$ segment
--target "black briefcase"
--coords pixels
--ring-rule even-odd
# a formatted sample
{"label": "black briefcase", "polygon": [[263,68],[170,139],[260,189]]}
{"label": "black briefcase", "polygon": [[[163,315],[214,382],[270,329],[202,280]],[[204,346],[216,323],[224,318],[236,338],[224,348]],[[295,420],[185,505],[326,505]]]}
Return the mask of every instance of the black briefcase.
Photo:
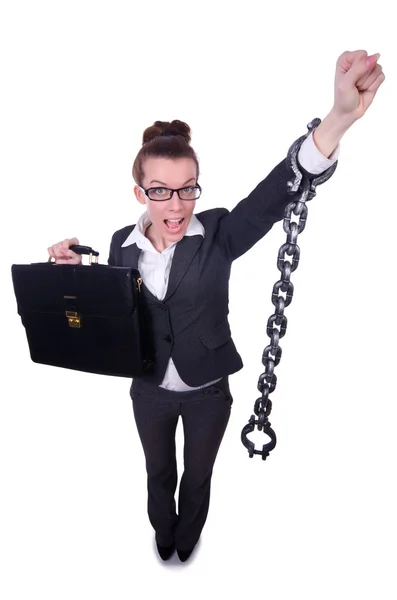
{"label": "black briefcase", "polygon": [[153,365],[153,347],[149,321],[141,288],[142,280],[138,270],[128,267],[117,267],[98,264],[98,253],[88,246],[71,246],[72,251],[90,255],[90,265],[65,265],[52,262],[12,265],[12,276],[18,311],[26,331],[31,358],[34,362],[99,374],[130,377],[137,377],[150,372]]}

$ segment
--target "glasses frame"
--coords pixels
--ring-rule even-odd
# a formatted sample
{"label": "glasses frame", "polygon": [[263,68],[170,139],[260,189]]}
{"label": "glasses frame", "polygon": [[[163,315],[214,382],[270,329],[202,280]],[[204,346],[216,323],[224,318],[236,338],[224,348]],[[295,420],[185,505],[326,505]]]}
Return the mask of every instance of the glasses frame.
{"label": "glasses frame", "polygon": [[[158,202],[165,202],[171,200],[173,196],[174,192],[177,192],[179,199],[183,201],[190,202],[197,200],[201,196],[202,190],[201,186],[198,184],[190,186],[184,186],[178,189],[174,189],[168,188],[164,186],[158,186],[145,189],[138,185],[139,189],[144,192],[151,201]],[[162,200],[161,199],[157,200],[150,198],[148,192],[151,190],[160,189],[170,190],[171,194],[170,198]],[[191,199],[181,198],[180,191],[187,187],[198,188],[200,192],[198,198]]]}

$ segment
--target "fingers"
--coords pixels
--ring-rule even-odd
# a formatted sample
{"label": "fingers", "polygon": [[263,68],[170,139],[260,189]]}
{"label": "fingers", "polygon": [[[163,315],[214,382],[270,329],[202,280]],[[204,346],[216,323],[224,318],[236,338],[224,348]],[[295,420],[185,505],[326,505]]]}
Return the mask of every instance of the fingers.
{"label": "fingers", "polygon": [[69,260],[63,259],[56,259],[56,264],[69,264],[67,265],[76,264],[80,264],[77,262],[72,262],[74,261],[67,259]]}
{"label": "fingers", "polygon": [[74,238],[67,239],[62,242],[63,243],[65,248],[69,248],[72,245],[77,245],[79,244],[79,240],[75,237],[72,237]]}
{"label": "fingers", "polygon": [[381,54],[377,53],[369,56],[366,50],[360,49],[362,50],[350,51],[346,51],[342,53],[339,57],[337,61],[337,72],[347,73],[348,71],[351,72],[353,68],[356,71],[361,68],[363,75],[367,73],[368,69],[372,69],[376,64]]}
{"label": "fingers", "polygon": [[352,87],[356,87],[358,84],[358,82],[365,82],[370,74],[376,68],[380,53],[375,54],[370,56],[364,56],[360,59],[356,59],[348,70],[343,78],[344,80],[342,84],[343,86]]}
{"label": "fingers", "polygon": [[[61,248],[60,251],[61,259],[64,263],[71,264],[79,264],[81,261],[81,255],[78,254],[74,252],[69,249],[63,248]],[[59,259],[57,262],[60,264],[64,264],[63,263],[59,263]]]}
{"label": "fingers", "polygon": [[367,76],[364,76],[357,81],[356,86],[360,91],[364,91],[370,88],[375,81],[376,81],[380,76],[382,80],[385,79],[382,69],[381,65],[377,64],[368,74]]}
{"label": "fingers", "polygon": [[55,258],[54,250],[52,246],[51,246],[47,248],[48,253],[50,257]]}
{"label": "fingers", "polygon": [[71,245],[79,244],[79,240],[75,237],[72,238],[68,238],[51,246],[47,248],[48,253],[50,257],[54,258],[57,264],[80,264],[82,261],[82,256],[70,250]]}
{"label": "fingers", "polygon": [[342,56],[344,56],[346,60],[352,64],[358,60],[362,60],[362,59],[367,57],[368,55],[367,51],[364,49],[357,49],[359,50],[351,51],[347,51],[342,54]]}
{"label": "fingers", "polygon": [[380,86],[384,81],[385,80],[385,76],[383,72],[381,72],[373,82],[372,84],[365,88],[365,91],[374,94]]}
{"label": "fingers", "polygon": [[337,67],[343,72],[347,72],[354,63],[360,60],[364,59],[368,56],[367,51],[363,50],[350,51],[346,51],[342,53],[339,57],[337,61]]}

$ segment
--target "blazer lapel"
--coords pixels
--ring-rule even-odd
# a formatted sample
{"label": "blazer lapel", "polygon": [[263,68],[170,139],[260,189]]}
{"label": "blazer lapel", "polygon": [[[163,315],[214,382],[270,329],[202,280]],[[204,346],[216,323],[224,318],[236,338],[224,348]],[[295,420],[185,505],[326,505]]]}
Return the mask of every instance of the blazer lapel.
{"label": "blazer lapel", "polygon": [[162,301],[166,301],[175,291],[197,252],[203,240],[203,235],[195,235],[193,236],[184,236],[176,245],[171,267],[168,285],[165,297]]}
{"label": "blazer lapel", "polygon": [[[184,236],[176,245],[171,267],[167,290],[163,302],[167,300],[175,291],[193,259],[203,240],[203,236],[198,235],[192,236]],[[135,243],[122,248],[122,265],[132,267],[138,269],[138,263],[141,250]]]}

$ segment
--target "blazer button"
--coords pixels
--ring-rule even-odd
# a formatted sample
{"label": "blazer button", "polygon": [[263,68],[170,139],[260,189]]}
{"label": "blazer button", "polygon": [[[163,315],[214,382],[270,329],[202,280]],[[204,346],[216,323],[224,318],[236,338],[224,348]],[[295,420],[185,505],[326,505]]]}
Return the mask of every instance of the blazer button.
{"label": "blazer button", "polygon": [[165,335],[163,339],[167,342],[170,343],[172,342],[172,337],[168,334],[166,335]]}

